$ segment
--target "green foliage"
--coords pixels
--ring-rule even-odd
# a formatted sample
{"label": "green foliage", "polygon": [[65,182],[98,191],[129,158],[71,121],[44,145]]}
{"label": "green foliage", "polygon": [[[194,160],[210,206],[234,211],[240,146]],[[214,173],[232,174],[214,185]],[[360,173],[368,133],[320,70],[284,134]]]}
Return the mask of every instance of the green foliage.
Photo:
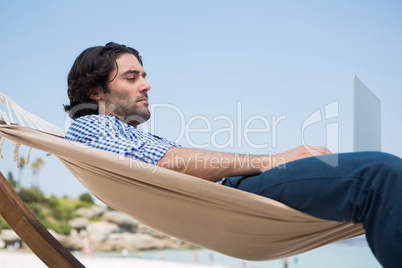
{"label": "green foliage", "polygon": [[52,229],[58,233],[64,234],[67,235],[69,234],[72,228],[68,222],[62,222],[58,224],[52,224],[53,226],[48,229]]}
{"label": "green foliage", "polygon": [[27,203],[32,202],[42,202],[45,198],[44,196],[38,188],[27,188],[21,187],[17,193],[19,197],[20,197],[22,201]]}
{"label": "green foliage", "polygon": [[51,229],[59,233],[65,234],[69,234],[72,228],[67,221],[54,222],[49,220],[49,215],[47,215],[46,211],[41,203],[25,203],[28,208],[35,216],[41,223],[46,229]]}
{"label": "green foliage", "polygon": [[19,159],[20,165],[19,163],[19,168],[22,169],[25,167],[26,162],[24,157],[20,157]]}
{"label": "green foliage", "polygon": [[42,165],[44,165],[44,162],[42,158],[37,158],[31,165],[31,169],[32,167],[33,174],[37,174],[39,171]]}
{"label": "green foliage", "polygon": [[47,204],[52,208],[58,205],[59,203],[59,202],[58,198],[54,196],[51,196],[47,199],[46,200]]}
{"label": "green foliage", "polygon": [[65,221],[72,220],[75,216],[75,211],[76,207],[75,205],[76,201],[68,198],[57,199],[57,198],[53,196],[49,198],[50,212],[51,216],[58,220]]}
{"label": "green foliage", "polygon": [[[15,180],[12,172],[9,172],[7,178],[9,183],[16,191],[18,195],[28,208],[45,228],[54,230],[56,232],[68,235],[72,228],[68,222],[76,216],[75,213],[76,209],[80,207],[90,207],[95,203],[89,193],[83,194],[77,200],[66,197],[62,198],[58,198],[54,196],[47,198],[37,187],[25,188],[20,186],[22,170],[27,164],[24,157],[20,157],[20,163],[18,181]],[[31,165],[33,174],[37,174],[45,162],[41,158],[37,158]],[[0,215],[0,231],[3,229],[10,229],[10,227],[4,219]],[[92,220],[96,221],[99,219],[94,219]]]}
{"label": "green foliage", "polygon": [[[29,188],[25,188],[21,187],[18,191],[19,196],[28,208],[45,228],[54,230],[56,232],[68,235],[72,229],[68,221],[74,218],[76,209],[83,207],[89,207],[93,206],[94,202],[90,194],[83,194],[77,199],[71,199],[67,197],[59,198],[52,196],[48,198],[37,188],[33,187]],[[6,222],[0,216],[0,230],[10,228]],[[94,217],[89,221],[100,221],[100,217]],[[9,177],[9,180],[13,180],[12,173]]]}
{"label": "green foliage", "polygon": [[40,192],[37,188],[33,188],[27,189],[22,188],[19,192],[20,197],[21,197],[30,211],[31,211],[46,229],[51,229],[59,233],[65,234],[69,234],[72,228],[67,221],[75,217],[75,204],[79,201],[66,198],[59,199],[53,196],[49,198],[45,198]]}
{"label": "green foliage", "polygon": [[1,231],[1,230],[6,229],[11,229],[10,227],[4,219],[0,216],[0,233]]}
{"label": "green foliage", "polygon": [[81,194],[79,197],[79,200],[83,202],[89,203],[90,204],[94,204],[94,202],[90,194],[88,193],[83,193],[85,194]]}
{"label": "green foliage", "polygon": [[27,208],[31,211],[40,222],[44,225],[46,225],[43,223],[47,223],[47,216],[44,211],[42,205],[39,203],[34,203],[30,202],[32,203],[26,203]]}
{"label": "green foliage", "polygon": [[86,202],[82,202],[81,200],[77,200],[75,207],[77,209],[84,207],[92,207],[93,205],[93,204]]}
{"label": "green foliage", "polygon": [[14,178],[13,174],[10,170],[8,173],[8,178],[7,178],[9,183],[12,187],[14,190],[16,187],[16,182]]}
{"label": "green foliage", "polygon": [[97,222],[102,220],[100,217],[96,216],[93,217],[88,220],[91,222]]}

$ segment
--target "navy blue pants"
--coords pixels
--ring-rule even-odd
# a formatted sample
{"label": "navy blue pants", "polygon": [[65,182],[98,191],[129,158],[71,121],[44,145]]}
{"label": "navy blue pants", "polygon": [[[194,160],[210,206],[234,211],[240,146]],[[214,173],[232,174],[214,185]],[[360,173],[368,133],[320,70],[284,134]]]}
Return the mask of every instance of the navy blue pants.
{"label": "navy blue pants", "polygon": [[[228,186],[274,199],[291,207],[321,219],[346,222],[362,223],[365,229],[368,242],[372,251],[383,267],[402,267],[402,243],[402,159],[389,154],[377,152],[363,152],[360,153],[331,154],[297,160],[269,170],[256,176],[244,177],[232,177],[227,179],[224,184]],[[338,162],[336,166],[326,164]]]}

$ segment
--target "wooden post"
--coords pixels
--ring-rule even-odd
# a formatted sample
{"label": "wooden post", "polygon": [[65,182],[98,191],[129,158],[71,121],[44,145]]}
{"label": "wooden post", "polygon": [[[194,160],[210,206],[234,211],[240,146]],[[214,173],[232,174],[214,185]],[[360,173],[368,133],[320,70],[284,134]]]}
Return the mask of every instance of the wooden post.
{"label": "wooden post", "polygon": [[10,226],[31,250],[49,267],[62,268],[85,267],[66,249],[50,234],[25,205],[0,171],[0,214]]}

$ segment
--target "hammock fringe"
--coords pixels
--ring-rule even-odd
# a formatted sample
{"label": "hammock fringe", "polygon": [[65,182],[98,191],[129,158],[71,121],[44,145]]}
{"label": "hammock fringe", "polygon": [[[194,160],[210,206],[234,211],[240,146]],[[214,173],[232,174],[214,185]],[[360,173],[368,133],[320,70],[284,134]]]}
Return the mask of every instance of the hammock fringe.
{"label": "hammock fringe", "polygon": [[[33,114],[26,111],[8,96],[0,92],[0,103],[6,106],[7,112],[3,112],[0,108],[0,120],[4,122],[8,125],[15,124],[25,126],[25,122],[30,128],[43,131],[51,134],[55,134],[61,136],[65,135],[64,131],[41,118]],[[13,160],[16,164],[18,168],[21,166],[19,155],[20,149],[21,144],[13,142]],[[4,159],[2,151],[5,138],[0,136],[0,158]],[[24,164],[29,164],[31,151],[33,149],[29,146],[26,155],[26,163]],[[17,120],[14,120],[13,113],[16,116]],[[46,156],[50,156],[51,154],[47,152]]]}

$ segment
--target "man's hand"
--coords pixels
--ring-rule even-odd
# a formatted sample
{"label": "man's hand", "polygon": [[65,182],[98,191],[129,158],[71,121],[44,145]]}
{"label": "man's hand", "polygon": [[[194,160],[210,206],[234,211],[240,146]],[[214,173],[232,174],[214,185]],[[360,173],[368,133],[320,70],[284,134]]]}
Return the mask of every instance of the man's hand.
{"label": "man's hand", "polygon": [[263,156],[247,155],[231,154],[208,151],[186,148],[182,148],[172,147],[166,152],[165,156],[161,158],[157,164],[158,166],[170,169],[212,181],[216,181],[224,177],[239,176],[250,176],[259,174],[274,167],[281,165],[294,160],[314,156],[331,153],[328,149],[320,147],[301,146],[294,149],[274,155],[261,155]]}
{"label": "man's hand", "polygon": [[300,159],[309,157],[322,155],[325,154],[331,154],[331,152],[328,148],[322,147],[315,147],[303,145],[285,152],[279,153],[273,156],[274,157],[270,160],[271,162],[271,167],[267,169],[264,169],[265,165],[262,166],[262,172],[263,172],[269,169],[289,162]]}

